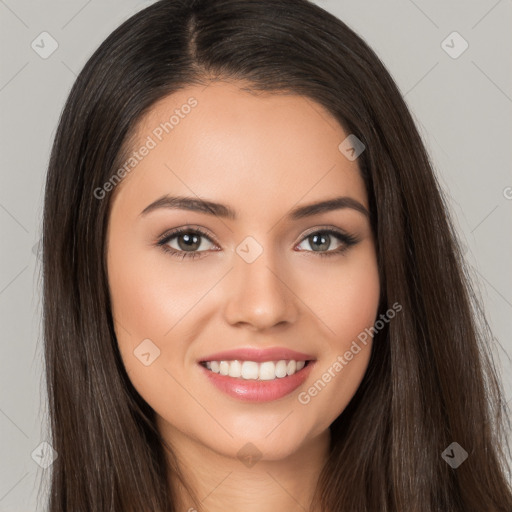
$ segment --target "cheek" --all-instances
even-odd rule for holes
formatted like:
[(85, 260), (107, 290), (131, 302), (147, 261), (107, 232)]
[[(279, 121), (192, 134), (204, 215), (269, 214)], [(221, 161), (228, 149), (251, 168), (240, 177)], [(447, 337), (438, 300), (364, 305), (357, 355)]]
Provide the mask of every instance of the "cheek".
[(138, 357), (138, 347), (146, 347), (152, 358), (159, 354), (152, 367), (159, 366), (162, 348), (162, 340), (165, 334), (170, 331), (182, 315), (181, 310), (185, 299), (180, 288), (171, 280), (159, 263), (150, 259), (151, 252), (137, 249), (114, 239), (108, 254), (108, 275), (112, 312), (118, 345), (127, 372), (135, 382), (140, 382), (139, 377), (150, 373)]
[[(324, 271), (308, 278), (308, 305), (321, 321), (316, 324), (324, 326), (325, 339), (329, 344), (329, 348), (322, 359), (317, 362), (314, 377), (309, 388), (305, 388), (298, 397), (298, 401), (312, 417), (322, 418), (316, 427), (319, 432), (328, 427), (344, 410), (356, 392), (365, 374), (371, 354), (372, 340), (368, 330), (375, 325), (380, 297), (380, 285), (376, 257), (373, 250), (359, 252), (354, 259), (348, 260), (342, 265), (334, 266), (328, 276)], [(310, 286), (315, 281), (316, 287)]]
[(199, 272), (184, 272), (177, 263), (173, 265), (155, 249), (154, 251), (140, 250), (129, 251), (129, 256), (122, 256), (114, 251), (109, 256), (109, 282), (113, 316), (121, 335), (119, 341), (124, 343), (130, 337), (132, 344), (146, 338), (162, 339), (183, 319), (204, 294), (205, 283)]
[(348, 274), (342, 277), (337, 283), (339, 290), (330, 288), (330, 297), (326, 302), (328, 306), (327, 314), (328, 320), (336, 334), (336, 340), (343, 345), (348, 340), (354, 339), (366, 328), (374, 324), (378, 310), (380, 294), (379, 276), (376, 266), (369, 265), (355, 268)]
[(302, 280), (300, 296), (305, 298), (307, 305), (319, 320), (318, 325), (324, 327), (325, 336), (332, 348), (341, 350), (361, 333), (366, 328), (373, 325), (376, 319), (380, 296), (380, 284), (376, 256), (372, 246), (368, 244), (361, 251), (355, 252), (340, 262), (333, 264), (311, 266), (302, 273), (308, 277)]
[(155, 270), (144, 265), (136, 266), (129, 264), (120, 264), (111, 272), (109, 279), (114, 320), (121, 335), (119, 341), (126, 341), (127, 337), (133, 338), (132, 342), (141, 341), (145, 338), (159, 337), (172, 326), (171, 322), (173, 305), (178, 301), (172, 300), (172, 296), (168, 296), (169, 290), (164, 294), (164, 284)]
[[(208, 289), (212, 287), (219, 278), (217, 268), (204, 273), (189, 263), (180, 264), (179, 260), (172, 260), (158, 249), (150, 250), (146, 247), (136, 247), (125, 240), (136, 238), (132, 236), (124, 239), (113, 239), (108, 256), (108, 274), (112, 311), (118, 345), (125, 369), (137, 391), (151, 404), (156, 400), (160, 400), (161, 390), (164, 385), (176, 399), (180, 389), (168, 372), (182, 381), (186, 374), (187, 357), (191, 334), (201, 322), (195, 320), (205, 302), (201, 300)], [(152, 362), (145, 367), (143, 354), (148, 354)]]
[[(175, 333), (181, 327), (180, 320), (186, 313), (187, 306), (197, 294), (190, 288), (180, 286), (179, 281), (169, 274), (169, 269), (162, 268), (162, 263), (151, 258), (151, 253), (129, 249), (125, 251), (113, 251), (109, 256), (109, 283), (113, 317), (118, 346), (126, 373), (136, 390), (150, 406), (158, 410), (170, 410), (178, 404), (183, 407), (187, 404), (179, 402), (179, 389), (168, 372), (168, 359), (172, 356), (174, 365), (179, 368), (184, 364), (185, 350)], [(168, 344), (172, 338), (172, 351)], [(171, 366), (172, 376), (174, 371)]]

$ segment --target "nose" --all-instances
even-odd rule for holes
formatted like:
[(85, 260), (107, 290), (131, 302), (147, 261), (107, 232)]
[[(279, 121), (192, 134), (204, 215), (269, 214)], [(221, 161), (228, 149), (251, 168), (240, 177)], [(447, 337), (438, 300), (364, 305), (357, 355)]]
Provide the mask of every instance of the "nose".
[(295, 323), (299, 313), (298, 300), (293, 291), (293, 285), (290, 272), (283, 271), (282, 265), (278, 265), (271, 256), (270, 251), (265, 250), (254, 262), (250, 263), (235, 255), (234, 268), (230, 273), (226, 287), (227, 300), (225, 306), (224, 315), (227, 322), (234, 326), (246, 326), (254, 330), (266, 330), (278, 326)]

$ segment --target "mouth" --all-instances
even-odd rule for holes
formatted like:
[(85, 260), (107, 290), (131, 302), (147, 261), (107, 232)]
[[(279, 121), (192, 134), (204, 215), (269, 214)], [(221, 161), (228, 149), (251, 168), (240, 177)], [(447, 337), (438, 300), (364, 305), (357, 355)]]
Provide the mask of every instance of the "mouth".
[(201, 361), (199, 364), (211, 372), (220, 375), (236, 379), (260, 381), (269, 381), (286, 378), (296, 374), (312, 363), (314, 360), (306, 360), (282, 359), (273, 361), (264, 361), (260, 362), (247, 360), (233, 360)]
[(301, 386), (305, 384), (315, 365), (317, 360), (288, 360), (262, 361), (258, 362), (247, 360), (221, 360), (201, 361), (197, 365), (209, 383), (226, 395), (239, 401), (250, 402), (269, 402), (290, 397)]

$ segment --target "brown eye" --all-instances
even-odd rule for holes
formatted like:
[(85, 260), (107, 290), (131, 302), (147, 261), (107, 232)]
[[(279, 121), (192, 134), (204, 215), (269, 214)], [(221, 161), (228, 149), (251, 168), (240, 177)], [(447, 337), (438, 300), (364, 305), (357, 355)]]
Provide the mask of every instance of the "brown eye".
[[(157, 243), (165, 252), (182, 259), (190, 257), (192, 258), (202, 255), (200, 254), (209, 250), (197, 250), (202, 247), (204, 248), (204, 238), (210, 242), (213, 243), (208, 235), (198, 228), (180, 228), (164, 235), (163, 238)], [(174, 247), (170, 245), (171, 242), (176, 244)]]

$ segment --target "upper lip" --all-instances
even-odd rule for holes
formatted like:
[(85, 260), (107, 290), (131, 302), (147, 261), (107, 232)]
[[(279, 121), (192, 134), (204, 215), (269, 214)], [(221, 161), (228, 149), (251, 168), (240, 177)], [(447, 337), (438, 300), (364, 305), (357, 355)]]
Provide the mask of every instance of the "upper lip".
[(288, 360), (305, 361), (314, 359), (314, 357), (310, 355), (292, 350), (283, 347), (261, 348), (256, 348), (249, 347), (245, 348), (241, 348), (214, 353), (200, 359), (198, 362), (230, 360), (238, 360), (260, 362), (269, 361)]

